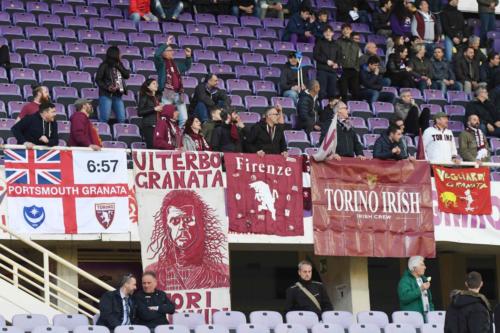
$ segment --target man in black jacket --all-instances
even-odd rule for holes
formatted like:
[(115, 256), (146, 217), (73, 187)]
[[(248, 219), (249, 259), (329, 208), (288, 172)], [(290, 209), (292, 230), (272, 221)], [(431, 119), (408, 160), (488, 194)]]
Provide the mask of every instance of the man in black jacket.
[(359, 96), (359, 77), (360, 63), (359, 58), (360, 48), (358, 43), (351, 38), (352, 28), (350, 24), (344, 23), (342, 26), (342, 37), (337, 41), (340, 47), (341, 53), (341, 59), (340, 64), (342, 67), (342, 75), (340, 81), (340, 91), (343, 101), (348, 101), (348, 89), (350, 92), (353, 100), (357, 100)]
[(374, 31), (379, 35), (384, 35), (382, 36), (390, 37), (392, 34), (390, 23), (390, 19), (392, 4), (392, 0), (381, 0), (376, 8), (375, 12), (372, 14)]
[(441, 13), (441, 19), (442, 27), (445, 37), (445, 56), (447, 61), (452, 62), (453, 48), (454, 47), (461, 50), (468, 40), (468, 34), (466, 28), (466, 22), (462, 13), (457, 8), (458, 4), (458, 0), (449, 0), (447, 5)]
[(218, 88), (218, 78), (215, 74), (209, 73), (205, 78), (204, 82), (199, 83), (194, 92), (190, 105), (190, 114), (197, 116), (202, 123), (206, 122), (209, 118), (208, 109), (217, 105), (222, 108), (227, 109), (230, 105), (230, 100), (225, 91)]
[(476, 100), (469, 102), (466, 106), (466, 110), (465, 119), (467, 119), (471, 114), (475, 114), (481, 119), (481, 123), (480, 127), (483, 131), (485, 135), (490, 136), (500, 137), (500, 109), (493, 104), (489, 99), (489, 95), (486, 88), (481, 87), (476, 90)]
[(361, 90), (361, 95), (362, 99), (366, 99), (369, 103), (373, 103), (378, 101), (387, 102), (393, 104), (395, 101), (395, 95), (391, 92), (386, 92), (381, 90), (384, 85), (384, 79), (380, 73), (380, 59), (376, 56), (371, 56), (368, 60), (366, 68), (362, 68), (360, 75), (360, 82), (363, 87)]
[(130, 325), (135, 322), (136, 312), (136, 304), (132, 297), (133, 294), (136, 289), (136, 279), (131, 273), (122, 277), (119, 289), (107, 292), (101, 297), (99, 305), (100, 315), (96, 325), (105, 326), (112, 331), (118, 326), (123, 325)]
[(479, 63), (474, 58), (474, 49), (471, 47), (467, 47), (461, 56), (457, 56), (455, 63), (455, 73), (457, 80), (462, 83), (465, 92), (471, 92), (475, 90), (479, 87), (480, 73), (480, 67)]
[(245, 124), (241, 120), (237, 112), (233, 112), (229, 114), (224, 111), (221, 115), (221, 122), (216, 123), (209, 143), (213, 151), (224, 152), (242, 152), (242, 143), (244, 136), (243, 132), (245, 128)]
[(406, 151), (406, 147), (402, 142), (404, 139), (402, 130), (399, 126), (395, 125), (391, 125), (387, 131), (387, 132), (382, 134), (376, 141), (374, 145), (373, 153), (373, 157), (376, 158), (386, 160), (400, 160), (408, 158), (408, 152)]
[(447, 333), (489, 333), (493, 332), (491, 311), (491, 307), (488, 300), (480, 291), (483, 285), (481, 274), (474, 271), (467, 274), (465, 285), (468, 290), (453, 290), (452, 295), (451, 304), (446, 312), (444, 332)]
[(341, 52), (335, 41), (333, 40), (334, 32), (332, 27), (328, 25), (323, 32), (323, 38), (317, 40), (313, 50), (313, 57), (316, 62), (317, 72), (317, 79), (320, 85), (320, 93), (319, 95), (320, 99), (332, 98), (337, 96), (337, 71), (339, 68), (339, 63), (341, 59)]
[(495, 88), (495, 82), (496, 78), (495, 77), (498, 73), (499, 66), (500, 62), (500, 54), (496, 52), (490, 52), (487, 57), (487, 61), (483, 62), (480, 68), (480, 81), (487, 83), (487, 87), (489, 91)]
[(299, 99), (297, 106), (297, 110), (299, 121), (299, 128), (304, 129), (308, 134), (312, 131), (320, 131), (321, 129), (318, 116), (321, 111), (321, 102), (318, 96), (320, 89), (320, 84), (315, 80), (310, 82), (308, 89), (304, 91), (300, 94)]
[(286, 157), (288, 155), (287, 150), (287, 146), (284, 135), (284, 128), (282, 124), (279, 124), (279, 118), (280, 114), (276, 108), (272, 107), (266, 111), (265, 120), (258, 123), (253, 126), (247, 139), (247, 148), (249, 153), (256, 153), (260, 156), (264, 156), (266, 154), (281, 154)]
[(280, 82), (279, 84), (281, 93), (284, 97), (288, 97), (293, 99), (295, 105), (297, 105), (299, 94), (302, 90), (305, 90), (309, 82), (307, 72), (305, 69), (302, 69), (303, 73), (303, 86), (298, 86), (298, 60), (295, 52), (290, 52), (288, 55), (288, 62), (284, 66), (281, 72), (280, 77)]
[(155, 328), (160, 325), (167, 325), (169, 323), (166, 317), (167, 314), (173, 314), (175, 311), (175, 304), (169, 300), (165, 292), (157, 289), (156, 290), (157, 284), (156, 274), (151, 271), (146, 271), (142, 276), (142, 290), (134, 294), (134, 298), (137, 308), (137, 317), (134, 324), (142, 325), (146, 326), (153, 332)]
[(299, 281), (287, 289), (286, 294), (285, 312), (294, 311), (310, 311), (314, 312), (321, 318), (322, 313), (326, 311), (332, 311), (333, 307), (326, 291), (322, 283), (312, 280), (312, 264), (308, 261), (301, 261), (298, 266)]
[(58, 135), (57, 123), (55, 122), (56, 112), (55, 105), (51, 103), (44, 103), (40, 105), (39, 112), (27, 116), (23, 118), (13, 126), (11, 130), (16, 139), (18, 144), (24, 144), (27, 149), (32, 149), (34, 145), (49, 146), (57, 146), (59, 138)]

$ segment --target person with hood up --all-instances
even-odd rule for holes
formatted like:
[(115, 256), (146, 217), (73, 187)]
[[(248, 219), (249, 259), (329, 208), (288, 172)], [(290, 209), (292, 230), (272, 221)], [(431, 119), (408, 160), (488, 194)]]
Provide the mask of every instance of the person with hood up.
[(182, 134), (180, 129), (178, 125), (178, 121), (179, 113), (173, 105), (165, 105), (162, 110), (156, 124), (153, 139), (153, 149), (172, 150), (178, 150), (182, 149)]
[(423, 256), (414, 256), (409, 258), (408, 264), (408, 268), (404, 273), (398, 284), (398, 293), (401, 311), (415, 311), (421, 313), (424, 319), (429, 311), (434, 311), (434, 306), (430, 289), (431, 285), (431, 278), (426, 276), (425, 275), (426, 268)]

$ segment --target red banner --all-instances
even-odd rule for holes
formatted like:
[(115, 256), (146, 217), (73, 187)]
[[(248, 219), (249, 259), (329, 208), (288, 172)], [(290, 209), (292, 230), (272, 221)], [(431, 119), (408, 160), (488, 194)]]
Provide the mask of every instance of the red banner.
[(267, 155), (263, 157), (253, 154), (242, 154), (226, 153), (224, 157), (226, 169), (227, 185), (227, 202), (229, 221), (229, 230), (233, 232), (242, 233), (269, 234), (283, 236), (292, 236), (303, 235), (303, 204), (302, 181), (302, 158), (285, 158), (280, 155)]
[(414, 255), (429, 257), (435, 257), (435, 249), (430, 172), (429, 165), (424, 161), (387, 161), (377, 160), (363, 161), (351, 158), (342, 158), (342, 161), (315, 162), (311, 160), (312, 195), (315, 255), (386, 257), (408, 257)]
[(448, 168), (436, 165), (433, 166), (435, 183), (438, 194), (438, 207), (441, 212), (468, 215), (492, 215), (490, 172), (488, 167), (457, 169)]

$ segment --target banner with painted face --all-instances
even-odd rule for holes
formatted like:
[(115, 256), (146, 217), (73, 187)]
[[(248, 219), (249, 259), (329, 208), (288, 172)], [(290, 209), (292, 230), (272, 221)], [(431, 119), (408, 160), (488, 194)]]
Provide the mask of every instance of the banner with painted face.
[(176, 305), (178, 311), (202, 312), (209, 323), (214, 311), (230, 309), (228, 241), (228, 226), (225, 207), (224, 192), (225, 182), (221, 168), (222, 162), (220, 153), (135, 150), (133, 154), (135, 187), (138, 205), (139, 229), (143, 265), (144, 271), (154, 271), (158, 279), (158, 288), (165, 291)]

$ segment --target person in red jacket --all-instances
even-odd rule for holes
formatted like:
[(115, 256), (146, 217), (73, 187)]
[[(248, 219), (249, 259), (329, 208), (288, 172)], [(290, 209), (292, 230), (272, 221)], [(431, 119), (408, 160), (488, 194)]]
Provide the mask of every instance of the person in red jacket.
[(178, 121), (179, 113), (176, 109), (175, 105), (165, 105), (162, 110), (157, 121), (154, 134), (153, 141), (153, 149), (171, 150), (182, 149), (182, 133), (178, 125)]
[(129, 9), (130, 19), (134, 21), (134, 22), (138, 22), (142, 20), (149, 21), (158, 22), (158, 17), (154, 15), (151, 11), (151, 6), (152, 4), (154, 9), (155, 9), (161, 20), (166, 20), (166, 15), (162, 6), (160, 0), (130, 0), (129, 5)]
[(89, 116), (93, 113), (92, 101), (87, 99), (79, 99), (75, 101), (76, 112), (70, 118), (71, 125), (70, 128), (70, 136), (68, 144), (70, 146), (88, 147), (95, 151), (101, 150), (101, 141), (96, 129), (89, 120)]
[(36, 84), (32, 85), (32, 89), (33, 101), (25, 104), (22, 108), (15, 122), (17, 122), (26, 116), (37, 113), (41, 104), (50, 102), (49, 89), (45, 86), (43, 86)]

